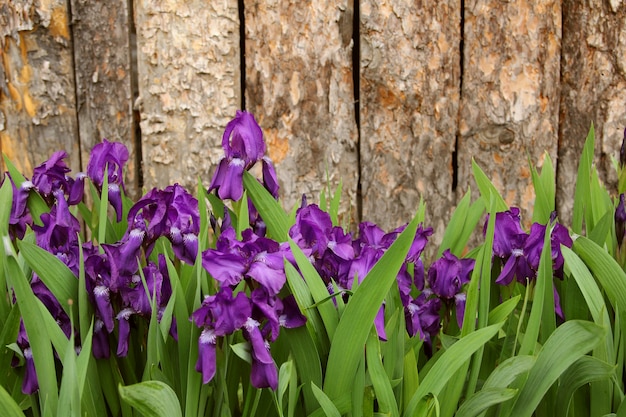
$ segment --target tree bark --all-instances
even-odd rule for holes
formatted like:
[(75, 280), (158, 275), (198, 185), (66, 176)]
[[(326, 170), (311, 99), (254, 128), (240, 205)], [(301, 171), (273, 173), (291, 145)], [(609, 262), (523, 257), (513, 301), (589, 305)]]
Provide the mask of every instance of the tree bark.
[(472, 157), (485, 172), (510, 206), (519, 206), (522, 210), (522, 219), (525, 226), (530, 226), (535, 196), (531, 180), (528, 159), (541, 168), (546, 150), (555, 164), (557, 154), (561, 31), (561, 14), (560, 1), (548, 0), (509, 3), (493, 0), (473, 0), (465, 2), (464, 43), (464, 67), (463, 71), (458, 158), (460, 192), (464, 192), (470, 184), (475, 184), (472, 177), (471, 162)]
[[(42, 163), (56, 150), (65, 150), (70, 156), (66, 163), (76, 171), (80, 166), (79, 146), (77, 138), (72, 52), (67, 3), (61, 0), (41, 0), (37, 2), (27, 1), (3, 2), (0, 6), (0, 43), (3, 53), (0, 70), (0, 148), (20, 171), (30, 178), (34, 167)], [(3, 171), (7, 169), (2, 161)]]
[(133, 94), (131, 86), (131, 58), (129, 5), (127, 0), (112, 0), (105, 2), (86, 0), (72, 0), (75, 68), (76, 79), (78, 121), (83, 169), (86, 169), (91, 149), (104, 138), (124, 143), (129, 150), (130, 156), (125, 172), (126, 191), (137, 198), (139, 189), (137, 151), (135, 147), (135, 135), (133, 119)]
[(147, 188), (157, 186), (164, 187), (177, 181), (195, 194), (198, 175), (208, 187), (212, 170), (223, 155), (221, 137), (225, 126), (241, 105), (239, 30), (237, 0), (211, 2), (193, 0), (183, 3), (172, 0), (137, 0), (135, 6), (137, 41), (139, 98), (137, 105), (141, 118), (144, 183)]
[(453, 204), (453, 173), (452, 156), (455, 144), (459, 103), (460, 73), (460, 8), (458, 2), (448, 1), (427, 4), (390, 0), (378, 1), (364, 0), (361, 6), (361, 95), (360, 102), (363, 217), (388, 229), (409, 221), (416, 213), (421, 195), (427, 204), (426, 223), (436, 230), (434, 240), (439, 243)]
[(255, 115), (264, 132), (270, 156), (276, 165), (281, 191), (281, 200), (288, 209), (299, 203), (302, 193), (316, 201), (327, 180), (327, 172), (332, 190), (342, 181), (343, 187), (341, 214), (356, 219), (356, 197), (358, 177), (357, 144), (351, 59), (353, 11), (346, 0), (337, 3), (313, 2), (305, 3), (286, 0), (272, 2), (245, 0), (245, 27), (246, 107)]
[(561, 114), (559, 153), (559, 173), (557, 185), (557, 197), (560, 218), (569, 221), (571, 216), (578, 164), (586, 136), (593, 122), (595, 130), (596, 144), (595, 163), (602, 178), (610, 189), (616, 190), (617, 177), (611, 161), (611, 157), (618, 159), (626, 121), (626, 99), (624, 95), (626, 88), (626, 7), (623, 2), (613, 0), (608, 2), (596, 0), (583, 3), (571, 0), (564, 0), (563, 5), (563, 32)]

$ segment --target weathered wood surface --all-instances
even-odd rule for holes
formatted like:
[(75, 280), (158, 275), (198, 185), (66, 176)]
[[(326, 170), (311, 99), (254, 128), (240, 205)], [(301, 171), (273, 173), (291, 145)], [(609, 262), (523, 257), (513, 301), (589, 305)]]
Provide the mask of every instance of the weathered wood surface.
[(38, 1), (3, 1), (0, 5), (0, 46), (2, 50), (2, 59), (0, 63), (0, 148), (25, 175), (30, 176), (33, 168), (41, 163), (57, 150), (65, 150), (71, 155), (67, 162), (75, 171), (79, 169), (80, 161), (75, 108), (75, 97), (69, 16), (66, 2), (62, 0), (42, 0)]
[(113, 141), (123, 142), (129, 150), (129, 159), (125, 173), (126, 190), (133, 196), (138, 196), (138, 171), (133, 118), (133, 95), (131, 83), (131, 59), (130, 30), (131, 26), (129, 4), (128, 0), (108, 0), (104, 2), (88, 0), (71, 0), (74, 41), (74, 67), (76, 82), (78, 121), (82, 163), (86, 166), (92, 148), (104, 138)]
[(237, 0), (214, 1), (192, 0), (183, 3), (175, 0), (136, 0), (135, 5), (135, 19), (136, 23), (139, 97), (137, 105), (141, 116), (141, 126), (144, 185), (148, 189), (154, 186), (162, 187), (177, 182), (195, 192), (199, 175), (207, 186), (214, 167), (222, 156), (221, 139), (224, 127), (241, 105), (239, 27)]
[(245, 28), (246, 108), (255, 115), (264, 132), (270, 156), (275, 162), (281, 188), (281, 198), (287, 208), (299, 203), (303, 193), (316, 202), (325, 183), (327, 171), (333, 190), (341, 180), (343, 184), (342, 212), (355, 218), (356, 197), (358, 178), (357, 147), (357, 133), (354, 110), (354, 97), (352, 76), (352, 27), (353, 11), (350, 4), (345, 0), (331, 4), (324, 2), (303, 2), (284, 0), (272, 2), (245, 0)]
[[(135, 0), (134, 9), (138, 46), (133, 56), (132, 11), (126, 1), (102, 2), (83, 0), (0, 0), (0, 147), (25, 174), (59, 148), (68, 151), (73, 170), (84, 169), (89, 150), (103, 137), (125, 142), (134, 155), (135, 131), (140, 116), (142, 164), (132, 158), (127, 182), (136, 184), (141, 171), (147, 188), (178, 182), (193, 190), (199, 175), (206, 184), (222, 154), (221, 137), (225, 125), (243, 105), (241, 86), (245, 84), (246, 108), (255, 114), (264, 131), (270, 156), (275, 160), (286, 209), (299, 203), (302, 192), (315, 202), (329, 175), (333, 187), (343, 180), (342, 211), (354, 220), (372, 220), (389, 229), (411, 219), (422, 193), (428, 206), (427, 222), (437, 230), (433, 239), (437, 244), (456, 200), (472, 185), (471, 161), (474, 157), (511, 205), (521, 206), (527, 227), (534, 200), (527, 157), (540, 166), (546, 150), (557, 164), (557, 202), (561, 219), (568, 223), (580, 150), (591, 122), (595, 123), (597, 140), (596, 162), (603, 180), (612, 188), (615, 178), (610, 157), (617, 157), (626, 124), (626, 4), (618, 0), (506, 2), (494, 0), (466, 0), (462, 11), (458, 2), (360, 1), (359, 31), (360, 55), (353, 63), (354, 2), (347, 0), (338, 3), (244, 0), (245, 59), (242, 63), (238, 1)], [(360, 87), (356, 93), (353, 80), (355, 70)], [(360, 112), (356, 115), (354, 103), (358, 97)], [(362, 185), (362, 197), (357, 196), (359, 179)], [(453, 162), (456, 139), (457, 171)]]
[(596, 148), (595, 162), (604, 181), (616, 192), (616, 176), (610, 157), (619, 158), (619, 152), (626, 125), (626, 30), (626, 3), (616, 0), (606, 1), (594, 0), (583, 2), (572, 0), (563, 0), (564, 18), (563, 25), (561, 117), (559, 148), (559, 174), (557, 184), (557, 199), (560, 217), (567, 221), (571, 218), (576, 174), (583, 145), (591, 124), (595, 126)]
[(529, 226), (535, 198), (528, 166), (528, 156), (533, 164), (542, 165), (545, 151), (555, 161), (557, 156), (561, 30), (561, 2), (556, 0), (542, 0), (530, 2), (503, 2), (496, 0), (469, 0), (465, 2), (464, 25), (464, 59), (459, 128), (458, 169), (459, 193), (463, 193), (472, 182), (471, 157), (475, 159), (501, 193), (508, 204), (521, 207), (523, 223)]
[(366, 0), (361, 3), (361, 92), (360, 99), (362, 188), (363, 192), (363, 217), (390, 229), (410, 220), (416, 213), (421, 195), (428, 206), (426, 222), (438, 231), (436, 238), (440, 238), (453, 203), (452, 183), (453, 179), (452, 154), (454, 150), (459, 101), (460, 65), (460, 4), (455, 1), (444, 1), (433, 3), (386, 0), (382, 1)]

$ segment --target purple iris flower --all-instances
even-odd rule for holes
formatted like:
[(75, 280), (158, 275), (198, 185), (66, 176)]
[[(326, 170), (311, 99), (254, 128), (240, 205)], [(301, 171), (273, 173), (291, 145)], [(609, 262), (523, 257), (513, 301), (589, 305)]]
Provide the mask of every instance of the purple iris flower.
[(95, 358), (100, 359), (108, 359), (110, 356), (110, 349), (109, 340), (108, 336), (109, 332), (107, 332), (103, 321), (97, 318), (94, 323), (94, 328), (92, 344), (92, 351)]
[[(100, 143), (95, 145), (91, 152), (90, 158), (87, 167), (87, 175), (101, 193), (105, 175), (107, 175), (108, 183), (108, 198), (116, 213), (118, 223), (122, 218), (122, 196), (121, 192), (124, 190), (123, 171), (125, 163), (128, 161), (129, 155), (128, 150), (124, 144), (117, 142), (111, 142), (105, 139)], [(108, 169), (105, 174), (105, 167)]]
[[(514, 250), (522, 248), (519, 244), (521, 240), (522, 246), (525, 241), (527, 234), (521, 227), (521, 222), (520, 209), (513, 206), (510, 210), (503, 212), (496, 213), (493, 248), (493, 253), (497, 256), (502, 258), (510, 256)], [(483, 233), (486, 233), (487, 222), (485, 222)]]
[(270, 193), (277, 200), (279, 196), (279, 186), (275, 169), (273, 164), (270, 158), (265, 155), (262, 159), (262, 171), (263, 185)]
[(253, 386), (257, 388), (263, 388), (268, 387), (276, 391), (278, 383), (278, 371), (270, 352), (269, 342), (264, 339), (259, 327), (260, 323), (250, 317), (244, 325), (243, 332), (245, 338), (250, 342), (252, 359), (251, 374), (250, 378)]
[(24, 380), (23, 378), (21, 389), (23, 394), (29, 395), (35, 393), (39, 388), (38, 380), (31, 348), (28, 347), (23, 350), (23, 354), (25, 362), (25, 367)]
[[(550, 236), (551, 248), (551, 255), (553, 262), (553, 267), (557, 276), (562, 277), (562, 271), (564, 260), (560, 248), (562, 244), (571, 249), (573, 242), (566, 227), (556, 222)], [(531, 230), (528, 238), (525, 244), (524, 250), (527, 255), (528, 261), (530, 265), (535, 271), (538, 269), (545, 235), (547, 227), (536, 223), (531, 226)]]
[(80, 224), (77, 218), (72, 215), (63, 194), (63, 190), (59, 190), (55, 191), (56, 203), (49, 212), (41, 215), (42, 226), (32, 225), (36, 238), (37, 244), (49, 252), (61, 258), (64, 253), (67, 258), (76, 258), (78, 246), (78, 234), (80, 231)]
[(475, 262), (473, 259), (459, 259), (447, 249), (443, 254), (441, 258), (437, 259), (430, 267), (428, 271), (428, 279), (429, 287), (433, 294), (440, 298), (443, 302), (448, 303), (454, 301), (456, 308), (456, 312), (457, 322), (460, 328), (462, 326), (465, 306), (465, 293), (462, 292), (463, 285), (469, 282)]
[(154, 188), (140, 199), (129, 211), (128, 216), (129, 230), (145, 230), (146, 234), (143, 246), (148, 257), (154, 243), (161, 236), (167, 237), (172, 243), (172, 249), (177, 257), (187, 263), (193, 265), (197, 256), (198, 246), (199, 221), (198, 201), (179, 184), (174, 184), (162, 190)]
[(273, 240), (256, 236), (249, 228), (242, 233), (243, 241), (236, 241), (233, 228), (223, 231), (218, 240), (216, 249), (208, 249), (202, 254), (203, 266), (212, 276), (223, 285), (234, 286), (244, 279), (250, 279), (264, 287), (272, 295), (276, 295), (282, 288), (286, 281), (284, 269), (284, 253), (279, 244)]
[(332, 221), (329, 214), (323, 211), (316, 204), (312, 204), (299, 208), (296, 214), (296, 219), (295, 224), (289, 229), (289, 235), (308, 257), (319, 258), (322, 256), (328, 245), (332, 228)]
[(206, 297), (199, 308), (193, 312), (191, 318), (196, 325), (203, 328), (201, 335), (198, 342), (199, 354), (195, 369), (203, 374), (203, 383), (207, 383), (214, 377), (216, 368), (216, 352), (217, 338), (230, 334), (243, 327), (251, 316), (252, 308), (250, 301), (243, 291), (233, 296), (231, 287), (222, 287), (217, 294)]
[[(521, 218), (519, 208), (513, 207), (510, 210), (503, 212), (496, 213), (493, 248), (493, 255), (504, 260), (504, 265), (499, 276), (495, 282), (502, 285), (509, 285), (515, 277), (520, 283), (526, 284), (527, 280), (532, 278), (535, 274), (528, 262), (527, 256), (524, 250), (528, 235), (521, 227)], [(486, 233), (487, 225), (486, 221), (482, 233)]]
[[(615, 210), (614, 218), (615, 222), (616, 234), (618, 246), (621, 246), (626, 235), (626, 194), (622, 193), (619, 197), (619, 201), (617, 206)], [(621, 149), (624, 150), (624, 142)]]
[(18, 189), (10, 174), (6, 171), (4, 180), (8, 179), (11, 183), (13, 191), (13, 197), (11, 211), (9, 221), (9, 229), (12, 237), (21, 240), (25, 234), (27, 226), (33, 225), (32, 218), (28, 209), (27, 204), (29, 196), (31, 190), (35, 188), (31, 181), (24, 181)]
[(66, 151), (57, 151), (45, 162), (41, 165), (37, 166), (33, 171), (32, 183), (44, 199), (51, 207), (57, 197), (54, 193), (58, 190), (62, 190), (64, 194), (68, 195), (68, 204), (72, 205), (76, 205), (82, 200), (84, 192), (84, 174), (78, 174), (75, 180), (67, 175), (71, 170), (64, 161), (67, 156)]
[(440, 319), (439, 312), (441, 308), (441, 301), (438, 297), (427, 298), (425, 293), (421, 293), (417, 298), (410, 301), (405, 309), (405, 316), (407, 333), (412, 337), (418, 334), (421, 340), (430, 343), (432, 338), (439, 332), (440, 324)]
[(122, 310), (118, 313), (117, 318), (119, 325), (119, 334), (117, 356), (125, 356), (128, 350), (128, 339), (130, 331), (130, 318), (136, 315), (150, 318), (152, 311), (152, 302), (154, 297), (155, 306), (158, 310), (157, 317), (160, 321), (160, 314), (167, 304), (172, 292), (169, 276), (167, 274), (167, 265), (163, 254), (159, 254), (159, 261), (158, 265), (150, 262), (142, 270), (145, 281), (146, 287), (144, 287), (142, 279), (139, 275), (133, 275), (124, 287), (120, 288), (119, 292)]
[[(263, 158), (265, 151), (265, 145), (261, 128), (257, 123), (252, 114), (244, 111), (237, 111), (235, 118), (227, 124), (222, 139), (222, 146), (226, 155), (220, 162), (209, 187), (209, 191), (216, 190), (219, 197), (225, 199), (239, 200), (243, 194), (243, 171), (251, 168), (255, 163)], [(275, 179), (275, 172), (272, 178), (268, 168), (268, 183)]]

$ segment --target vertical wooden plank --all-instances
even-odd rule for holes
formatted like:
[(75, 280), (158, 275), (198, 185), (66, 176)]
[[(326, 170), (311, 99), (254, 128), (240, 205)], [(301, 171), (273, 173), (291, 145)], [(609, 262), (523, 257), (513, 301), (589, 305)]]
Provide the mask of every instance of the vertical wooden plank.
[(607, 1), (593, 0), (585, 2), (565, 0), (563, 4), (563, 44), (561, 110), (557, 199), (560, 217), (569, 220), (571, 216), (577, 168), (585, 139), (592, 121), (595, 127), (596, 141), (596, 163), (602, 178), (610, 188), (616, 189), (616, 175), (611, 162), (611, 157), (619, 158), (619, 152), (626, 125), (626, 33), (626, 3), (617, 0)]
[(357, 133), (354, 112), (354, 98), (352, 76), (352, 9), (347, 0), (332, 3), (324, 2), (298, 2), (294, 0), (264, 1), (244, 0), (245, 24), (246, 108), (255, 115), (264, 132), (270, 155), (276, 165), (281, 191), (281, 198), (287, 209), (298, 203), (303, 193), (317, 201), (321, 189), (326, 183), (326, 171), (330, 178), (331, 188), (343, 181), (342, 212), (355, 218), (356, 195), (358, 178), (357, 151)]
[(533, 164), (542, 165), (544, 152), (548, 151), (552, 159), (556, 161), (558, 124), (561, 33), (561, 9), (559, 0), (541, 0), (530, 2), (504, 2), (497, 0), (467, 0), (465, 4), (464, 39), (464, 58), (458, 158), (460, 191), (464, 192), (472, 182), (471, 157), (475, 160), (492, 180), (508, 204), (521, 207), (523, 222), (529, 227), (535, 197), (528, 167), (528, 156)]
[(131, 86), (131, 61), (129, 9), (129, 0), (109, 0), (105, 2), (86, 0), (71, 0), (72, 10), (77, 98), (78, 121), (83, 169), (86, 169), (91, 149), (104, 138), (124, 143), (129, 150), (130, 155), (125, 174), (125, 184), (128, 192), (136, 198), (138, 189), (138, 179), (133, 118), (133, 96)]
[(422, 2), (407, 2), (396, 0), (364, 0), (361, 6), (361, 145), (363, 204), (363, 216), (389, 228), (397, 226), (411, 219), (418, 207), (420, 196), (424, 197), (428, 207), (426, 222), (436, 230), (434, 241), (440, 241), (454, 198), (452, 191), (453, 179), (452, 154), (454, 150), (459, 103), (460, 61), (460, 5), (458, 1)]
[(241, 103), (240, 78), (239, 26), (237, 0), (212, 1), (192, 0), (181, 2), (174, 0), (135, 0), (135, 18), (137, 37), (139, 104), (145, 188), (150, 188), (157, 185), (161, 187), (177, 182), (195, 191), (199, 175), (208, 187), (213, 168), (223, 154), (221, 147), (221, 137), (225, 126), (234, 116)]
[(2, 60), (0, 64), (0, 122), (0, 148), (25, 175), (30, 176), (33, 168), (41, 163), (57, 150), (64, 150), (71, 154), (67, 164), (76, 172), (80, 166), (76, 123), (75, 96), (68, 8), (65, 0), (42, 0), (35, 2), (30, 1), (18, 2), (4, 1), (0, 6), (0, 21), (4, 23), (0, 35), (0, 46), (2, 50)]

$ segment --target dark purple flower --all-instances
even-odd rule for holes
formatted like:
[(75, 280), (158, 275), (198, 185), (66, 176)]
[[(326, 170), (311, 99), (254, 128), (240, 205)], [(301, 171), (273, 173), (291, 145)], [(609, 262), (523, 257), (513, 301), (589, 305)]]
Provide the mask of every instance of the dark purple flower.
[(9, 221), (9, 228), (12, 238), (23, 239), (27, 226), (33, 225), (32, 218), (28, 209), (27, 204), (30, 193), (34, 188), (32, 181), (24, 181), (18, 188), (8, 172), (5, 175), (5, 180), (8, 179), (11, 183), (13, 191), (13, 197), (11, 211)]
[(244, 325), (244, 336), (250, 343), (252, 360), (251, 377), (250, 375), (252, 385), (256, 388), (264, 388), (268, 387), (274, 390), (277, 390), (278, 378), (278, 371), (270, 352), (269, 343), (263, 337), (259, 327), (259, 323), (250, 317)]
[[(626, 194), (622, 193), (619, 197), (619, 201), (615, 211), (614, 217), (616, 232), (618, 246), (621, 246), (625, 236), (626, 236), (626, 204), (625, 202), (626, 198)], [(622, 144), (622, 149), (624, 149), (623, 146)]]
[(250, 279), (264, 287), (270, 295), (276, 295), (282, 288), (286, 281), (284, 269), (284, 253), (279, 244), (273, 240), (256, 236), (249, 228), (242, 233), (243, 241), (235, 240), (234, 229), (228, 228), (221, 233), (215, 249), (209, 249), (202, 253), (203, 266), (213, 277), (223, 285), (235, 286), (245, 278)]
[(459, 259), (447, 249), (443, 254), (441, 258), (437, 259), (430, 267), (428, 273), (428, 278), (429, 286), (435, 295), (443, 299), (452, 299), (455, 295), (461, 291), (463, 285), (469, 282), (472, 269), (475, 261), (472, 259)]
[[(105, 176), (106, 174), (108, 181), (108, 198), (110, 203), (116, 211), (118, 223), (122, 218), (122, 200), (121, 191), (124, 190), (123, 171), (125, 163), (128, 161), (129, 153), (125, 145), (118, 142), (111, 142), (105, 139), (100, 143), (95, 145), (91, 152), (90, 158), (87, 167), (87, 175), (101, 193)], [(105, 174), (105, 168), (108, 170)]]
[(35, 393), (39, 388), (38, 380), (33, 357), (32, 351), (30, 347), (23, 350), (23, 354), (25, 361), (25, 371), (21, 389), (23, 394), (29, 395)]
[(407, 261), (413, 263), (417, 263), (420, 259), (421, 254), (425, 248), (428, 241), (428, 237), (432, 235), (433, 231), (432, 227), (424, 228), (422, 224), (420, 224), (417, 230), (412, 244), (407, 255)]
[(42, 226), (33, 225), (38, 245), (53, 254), (70, 252), (72, 246), (77, 244), (78, 234), (80, 231), (80, 222), (71, 213), (61, 190), (55, 191), (56, 203), (49, 213), (43, 213), (41, 216)]
[(465, 300), (465, 294), (461, 292), (463, 285), (469, 282), (475, 261), (472, 259), (459, 259), (447, 249), (443, 254), (441, 258), (437, 259), (430, 267), (428, 273), (428, 280), (431, 291), (439, 298), (447, 302), (454, 301), (457, 307), (456, 314), (457, 320), (459, 327), (462, 325), (463, 319)]
[[(523, 249), (526, 254), (530, 265), (535, 271), (538, 269), (546, 231), (546, 226), (536, 223), (531, 226), (530, 234)], [(550, 239), (551, 245), (551, 255), (553, 262), (553, 269), (558, 270), (562, 268), (564, 263), (560, 248), (562, 244), (571, 248), (573, 242), (567, 230), (563, 225), (556, 223), (551, 233)]]
[(315, 258), (321, 258), (328, 245), (332, 228), (332, 221), (329, 214), (321, 210), (317, 205), (311, 204), (297, 210), (295, 224), (289, 229), (289, 235), (307, 256), (311, 256)]
[(202, 374), (202, 380), (204, 384), (209, 383), (215, 375), (216, 371), (216, 348), (217, 338), (213, 329), (205, 328), (200, 335), (198, 343), (198, 358), (194, 369)]
[(155, 188), (146, 194), (128, 211), (128, 227), (130, 231), (137, 229), (145, 230), (147, 235), (143, 245), (148, 257), (154, 243), (161, 236), (167, 237), (172, 243), (173, 251), (178, 258), (191, 265), (195, 264), (198, 248), (199, 218), (198, 201), (182, 187), (178, 183), (161, 190)]
[(431, 339), (439, 332), (440, 324), (440, 320), (439, 311), (441, 307), (441, 301), (438, 297), (431, 298), (427, 298), (423, 292), (420, 296), (410, 302), (405, 310), (405, 316), (407, 333), (412, 337), (418, 334), (421, 340), (430, 343)]
[[(513, 206), (510, 210), (503, 212), (496, 213), (493, 248), (494, 255), (503, 258), (510, 256), (514, 250), (520, 249), (528, 236), (523, 230), (521, 226), (521, 222), (520, 209)], [(485, 222), (483, 233), (486, 233), (487, 222)]]
[(136, 313), (130, 308), (125, 308), (119, 312), (116, 318), (118, 321), (119, 326), (118, 345), (116, 355), (119, 357), (125, 357), (128, 352), (128, 341), (130, 334), (130, 317)]
[(276, 310), (279, 317), (279, 322), (282, 327), (289, 328), (296, 328), (305, 325), (306, 321), (306, 317), (302, 314), (299, 308), (293, 295), (289, 295), (284, 298), (280, 300)]
[(71, 170), (65, 163), (64, 160), (67, 156), (66, 151), (57, 151), (45, 162), (41, 165), (37, 166), (33, 171), (32, 183), (40, 194), (48, 203), (50, 207), (58, 197), (54, 195), (56, 191), (61, 190), (63, 194), (68, 196), (68, 204), (73, 205), (77, 204), (82, 200), (84, 192), (84, 180), (85, 174), (79, 173), (75, 180), (67, 175)]
[[(265, 145), (261, 128), (257, 123), (252, 114), (244, 111), (237, 111), (235, 118), (228, 123), (223, 134), (222, 144), (225, 154), (218, 167), (209, 187), (209, 191), (216, 190), (221, 199), (239, 200), (243, 194), (243, 171), (251, 168), (255, 163), (263, 158), (265, 151)], [(268, 179), (268, 185), (273, 186), (272, 182), (275, 178), (267, 166)]]
[(265, 155), (262, 159), (262, 171), (263, 185), (270, 193), (277, 200), (279, 196), (279, 186), (274, 166), (270, 158)]
[(233, 158), (239, 158), (245, 161), (246, 165), (251, 164), (259, 160), (264, 156), (265, 150), (265, 144), (262, 131), (260, 127), (251, 113), (244, 111), (237, 111), (235, 118), (228, 123), (225, 129), (222, 139), (222, 146), (225, 152), (226, 157)]
[(95, 358), (100, 359), (108, 359), (110, 356), (110, 348), (108, 335), (110, 332), (106, 329), (103, 321), (97, 318), (94, 323), (94, 327), (92, 345), (92, 351)]
[(220, 162), (208, 189), (209, 192), (215, 189), (221, 200), (229, 199), (237, 201), (243, 196), (243, 173), (245, 169), (245, 160), (238, 158), (234, 158), (228, 159), (224, 158)]

